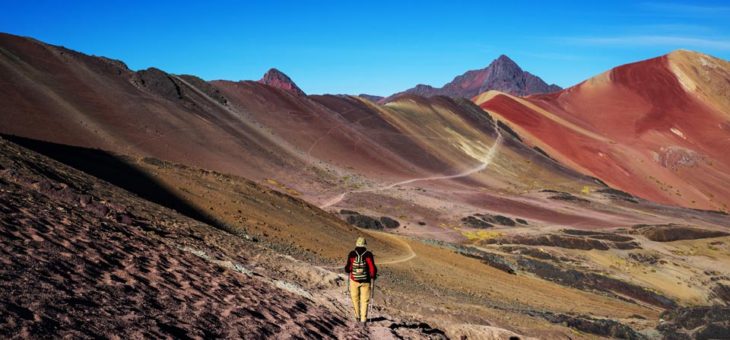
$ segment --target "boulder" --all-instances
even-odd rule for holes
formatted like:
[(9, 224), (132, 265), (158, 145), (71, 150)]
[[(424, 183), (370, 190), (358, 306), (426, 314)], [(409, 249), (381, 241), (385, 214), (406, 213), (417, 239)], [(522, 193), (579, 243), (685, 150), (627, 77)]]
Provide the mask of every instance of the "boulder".
[(387, 216), (382, 216), (380, 219), (380, 221), (384, 227), (392, 229), (400, 226), (400, 223), (396, 220)]
[(384, 225), (378, 220), (372, 217), (358, 214), (359, 215), (348, 215), (346, 219), (348, 223), (361, 228), (369, 229), (382, 230)]

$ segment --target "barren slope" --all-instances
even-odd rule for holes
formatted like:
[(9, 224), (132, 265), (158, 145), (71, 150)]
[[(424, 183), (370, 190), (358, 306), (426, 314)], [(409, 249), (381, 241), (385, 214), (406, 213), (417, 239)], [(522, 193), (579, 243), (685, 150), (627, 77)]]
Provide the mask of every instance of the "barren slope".
[(305, 155), (246, 119), (244, 113), (232, 109), (216, 89), (201, 79), (191, 76), (174, 76), (153, 68), (136, 72), (130, 71), (122, 62), (78, 53), (61, 47), (48, 45), (32, 39), (0, 33), (0, 132), (71, 145), (98, 148), (122, 153), (149, 156), (260, 179), (265, 173), (274, 174), (284, 178), (296, 169), (299, 177), (306, 174), (308, 160)]
[(137, 197), (123, 190), (0, 139), (0, 260), (3, 264), (0, 274), (0, 333), (5, 337), (166, 337), (183, 338), (206, 337), (295, 337), (362, 338), (365, 331), (351, 326), (346, 315), (296, 293), (293, 285), (256, 264), (251, 258), (263, 255), (273, 259), (273, 255), (250, 242)]
[(654, 201), (687, 207), (727, 211), (730, 200), (730, 191), (724, 183), (730, 182), (730, 160), (726, 151), (729, 146), (727, 119), (730, 109), (727, 92), (730, 79), (730, 62), (698, 53), (686, 51), (677, 51), (665, 56), (618, 67), (569, 89), (554, 94), (519, 98), (495, 92), (484, 94), (474, 99), (478, 105), (505, 120), (531, 143), (544, 149), (553, 157), (577, 170), (599, 178), (614, 187)]

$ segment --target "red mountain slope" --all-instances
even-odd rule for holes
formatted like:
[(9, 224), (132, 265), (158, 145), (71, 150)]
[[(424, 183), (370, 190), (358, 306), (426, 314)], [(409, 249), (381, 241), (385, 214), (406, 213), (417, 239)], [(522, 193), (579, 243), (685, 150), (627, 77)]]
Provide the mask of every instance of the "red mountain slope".
[(495, 92), (486, 93), (474, 99), (483, 108), (500, 115), (532, 143), (546, 150), (554, 157), (578, 170), (597, 177), (618, 188), (655, 201), (687, 207), (728, 211), (730, 197), (730, 155), (727, 151), (730, 146), (730, 62), (690, 51), (677, 51), (664, 56), (618, 67), (561, 92), (524, 98), (518, 98)]

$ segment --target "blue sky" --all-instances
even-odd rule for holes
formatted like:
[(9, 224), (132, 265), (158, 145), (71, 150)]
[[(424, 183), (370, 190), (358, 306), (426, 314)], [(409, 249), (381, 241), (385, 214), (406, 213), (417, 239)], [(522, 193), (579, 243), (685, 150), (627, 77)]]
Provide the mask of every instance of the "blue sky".
[(467, 70), (483, 67), (501, 54), (508, 55), (524, 68), (548, 81), (567, 87), (617, 65), (661, 55), (679, 48), (695, 50), (730, 60), (730, 3), (721, 1), (655, 2), (625, 1), (602, 2), (584, 1), (567, 2), (483, 1), (286, 1), (209, 1), (213, 3), (174, 1), (103, 1), (99, 2), (4, 0), (0, 14), (0, 31), (27, 36), (83, 52), (123, 60), (134, 70), (153, 66), (172, 73), (195, 74), (205, 79), (258, 80), (267, 69), (274, 66), (286, 73), (307, 93), (388, 94), (422, 83), (440, 86)]

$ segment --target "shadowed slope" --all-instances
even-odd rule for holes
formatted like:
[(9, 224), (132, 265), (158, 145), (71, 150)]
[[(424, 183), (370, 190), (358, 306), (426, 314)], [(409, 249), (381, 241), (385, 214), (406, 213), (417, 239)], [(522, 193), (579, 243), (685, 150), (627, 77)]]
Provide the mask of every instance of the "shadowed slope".
[(262, 171), (277, 172), (284, 178), (283, 169), (303, 169), (307, 161), (301, 153), (291, 149), (286, 143), (271, 136), (266, 131), (244, 119), (243, 114), (228, 107), (226, 99), (220, 96), (212, 86), (193, 76), (173, 76), (153, 68), (137, 72), (130, 71), (122, 62), (81, 54), (64, 48), (44, 44), (34, 40), (0, 33), (0, 132), (64, 144), (99, 148), (120, 153), (150, 156), (236, 174), (245, 174), (255, 178), (261, 177)]
[(109, 184), (0, 139), (0, 263), (0, 336), (7, 338), (63, 337), (84, 338), (122, 337), (131, 338), (242, 338), (246, 337), (363, 338), (366, 333), (349, 325), (347, 315), (287, 289), (278, 273), (255, 267), (253, 258), (267, 253), (251, 243), (134, 196)]

